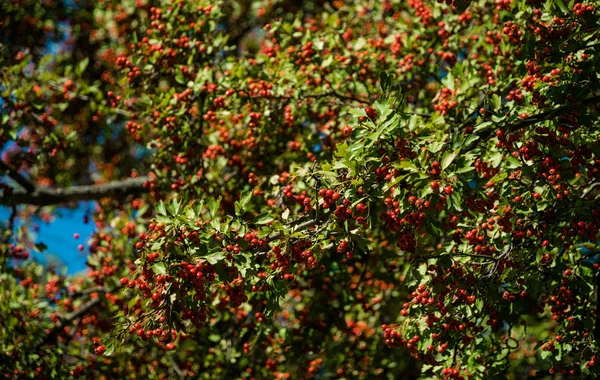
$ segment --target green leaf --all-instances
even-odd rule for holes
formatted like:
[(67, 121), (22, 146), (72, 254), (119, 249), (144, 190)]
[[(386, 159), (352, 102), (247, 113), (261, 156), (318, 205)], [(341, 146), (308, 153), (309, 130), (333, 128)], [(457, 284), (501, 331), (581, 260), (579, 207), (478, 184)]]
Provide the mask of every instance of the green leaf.
[(333, 61), (333, 55), (330, 55), (322, 61), (321, 66), (322, 68), (326, 68), (326, 67), (330, 66)]
[(454, 91), (455, 87), (455, 81), (452, 72), (448, 72), (448, 75), (443, 79), (442, 80), (442, 84), (452, 91)]
[(274, 220), (273, 216), (268, 213), (262, 213), (255, 218), (254, 221), (255, 224), (266, 224)]
[(385, 94), (390, 90), (391, 84), (391, 76), (383, 70), (380, 74), (380, 86), (384, 94)]
[(497, 94), (493, 94), (492, 97), (491, 101), (494, 112), (502, 108), (502, 102), (501, 97)]
[(457, 152), (456, 151), (452, 152), (447, 152), (449, 151), (445, 152), (442, 158), (441, 167), (442, 170), (445, 170), (453, 161), (456, 157), (457, 156)]
[(412, 115), (409, 120), (408, 126), (408, 130), (411, 132), (416, 128), (417, 124), (418, 116), (416, 115)]
[(111, 356), (113, 353), (115, 349), (115, 343), (112, 339), (106, 344), (105, 348), (105, 352), (104, 355), (107, 356)]
[(185, 84), (186, 82), (185, 78), (180, 70), (177, 70), (175, 77), (176, 82), (180, 84)]
[(563, 0), (555, 0), (556, 5), (557, 5), (561, 12), (565, 15), (570, 13), (569, 9), (566, 5)]
[(252, 196), (252, 191), (246, 191), (241, 194), (240, 199), (239, 201), (236, 201), (234, 206), (236, 215), (241, 215), (243, 211), (244, 211), (246, 207), (245, 207), (249, 202)]
[(161, 199), (158, 204), (156, 208), (157, 215), (166, 216), (167, 216), (166, 210), (164, 204), (164, 203)]
[(452, 204), (457, 211), (463, 211), (462, 205), (462, 201), (461, 196), (459, 191), (454, 191), (450, 196), (450, 197), (452, 200)]
[(436, 142), (431, 142), (431, 143), (427, 145), (427, 150), (432, 153), (436, 153), (440, 151), (443, 147), (444, 146), (444, 142), (442, 141), (434, 141)]
[(221, 251), (219, 250), (216, 251), (203, 257), (202, 258), (206, 260), (208, 262), (213, 265), (224, 259), (225, 257)]
[(80, 61), (77, 65), (76, 69), (76, 73), (79, 77), (85, 71), (89, 63), (89, 59), (90, 58), (86, 57)]
[(251, 199), (253, 192), (251, 190), (244, 192), (240, 197), (240, 203), (243, 209), (248, 204)]
[(218, 208), (219, 208), (221, 200), (221, 197), (219, 197), (216, 201), (214, 198), (209, 200), (208, 205), (209, 212), (211, 219), (214, 219), (216, 217)]
[(363, 37), (359, 37), (354, 44), (354, 46), (353, 47), (355, 51), (361, 50), (362, 48), (366, 46), (367, 42), (367, 40)]
[(167, 272), (167, 268), (165, 263), (163, 262), (158, 262), (152, 265), (153, 270), (156, 274), (165, 275)]
[(491, 156), (490, 161), (493, 167), (496, 168), (498, 167), (503, 158), (503, 156), (502, 152), (496, 152)]
[(481, 123), (475, 127), (473, 132), (476, 133), (478, 133), (489, 128), (489, 127), (493, 125), (494, 124), (490, 121), (486, 121)]
[(506, 167), (509, 169), (513, 169), (521, 167), (521, 162), (516, 158), (511, 155), (509, 155), (506, 160)]

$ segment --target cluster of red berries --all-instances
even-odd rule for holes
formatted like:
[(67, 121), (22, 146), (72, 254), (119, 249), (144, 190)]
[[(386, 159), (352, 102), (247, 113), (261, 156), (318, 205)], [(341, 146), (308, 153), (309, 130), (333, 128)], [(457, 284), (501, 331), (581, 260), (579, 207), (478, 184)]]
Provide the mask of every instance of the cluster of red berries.
[(457, 368), (444, 368), (442, 371), (442, 375), (444, 379), (460, 380), (464, 380), (466, 378), (459, 372), (461, 371)]
[(579, 17), (583, 17), (586, 12), (592, 13), (594, 10), (594, 6), (590, 4), (589, 4), (578, 3), (574, 4), (573, 9), (574, 13)]
[(20, 259), (25, 260), (29, 258), (29, 252), (25, 249), (24, 249), (20, 246), (16, 246), (13, 244), (9, 244), (8, 249), (8, 254), (12, 257), (16, 259)]
[[(458, 103), (454, 100), (452, 98), (456, 92), (448, 88), (442, 88), (440, 92), (438, 101), (434, 105), (434, 109), (442, 115), (447, 115), (449, 111), (457, 107)], [(451, 58), (445, 57), (445, 61)]]

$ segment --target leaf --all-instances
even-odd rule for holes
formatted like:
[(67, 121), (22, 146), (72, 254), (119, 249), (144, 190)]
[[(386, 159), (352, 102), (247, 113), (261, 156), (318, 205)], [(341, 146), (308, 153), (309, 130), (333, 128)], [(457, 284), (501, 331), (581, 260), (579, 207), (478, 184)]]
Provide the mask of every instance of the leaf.
[(460, 212), (461, 211), (463, 211), (462, 205), (462, 201), (461, 196), (459, 191), (454, 191), (450, 196), (451, 200), (452, 198), (452, 203), (455, 209)]
[(442, 158), (441, 167), (442, 170), (445, 170), (453, 161), (456, 157), (457, 156), (457, 152), (455, 151), (453, 152), (445, 152)]
[(569, 9), (566, 5), (563, 0), (555, 0), (555, 2), (558, 7), (563, 14), (565, 14), (565, 15), (570, 13)]
[(181, 208), (181, 203), (179, 200), (175, 199), (172, 202), (172, 206), (173, 216), (179, 215), (179, 212)]
[(353, 116), (357, 118), (365, 116), (367, 116), (365, 109), (361, 108), (353, 108), (349, 110), (349, 113)]
[(283, 220), (287, 220), (289, 216), (290, 212), (290, 210), (291, 209), (287, 208), (286, 209), (282, 214), (282, 218)]
[(224, 259), (225, 257), (221, 251), (219, 250), (216, 251), (203, 257), (202, 258), (206, 260), (208, 262), (213, 265)]
[(235, 211), (236, 215), (241, 215), (241, 213), (245, 210), (246, 206), (249, 202), (252, 196), (252, 191), (246, 191), (241, 194), (240, 199), (240, 200), (235, 202)]
[(367, 42), (365, 38), (363, 37), (359, 37), (356, 41), (353, 47), (355, 51), (361, 50), (362, 48), (366, 46)]
[(487, 121), (481, 123), (475, 127), (473, 132), (476, 133), (478, 133), (484, 130), (489, 128), (493, 123), (491, 121)]
[(506, 167), (509, 169), (513, 169), (521, 167), (521, 162), (516, 158), (509, 154), (506, 160)]
[(496, 168), (498, 167), (503, 158), (503, 156), (502, 152), (496, 152), (491, 156), (490, 161), (493, 167)]
[(330, 66), (333, 61), (333, 55), (329, 55), (327, 58), (322, 61), (321, 66), (322, 68), (326, 68), (326, 67)]
[(436, 141), (429, 144), (428, 143), (427, 150), (432, 153), (436, 153), (440, 151), (443, 147), (444, 146), (444, 142), (442, 141)]
[(255, 224), (266, 224), (274, 220), (273, 216), (272, 216), (268, 213), (262, 213), (255, 218), (254, 221)]
[(77, 64), (76, 70), (76, 74), (80, 76), (86, 69), (89, 63), (89, 58), (87, 57), (83, 59)]
[(336, 150), (335, 155), (340, 158), (346, 158), (348, 153), (348, 144), (345, 142), (336, 145)]
[(182, 72), (179, 70), (177, 70), (175, 78), (176, 82), (180, 84), (185, 84), (185, 82), (186, 82)]
[(208, 207), (210, 216), (213, 220), (215, 218), (217, 213), (217, 209), (219, 208), (221, 200), (221, 197), (219, 197), (216, 201), (214, 198), (209, 200)]
[(163, 262), (158, 262), (152, 265), (153, 270), (156, 274), (165, 275), (167, 272), (166, 268), (166, 264)]
[(412, 115), (409, 120), (408, 127), (408, 129), (411, 133), (416, 128), (417, 124), (417, 119), (418, 119), (417, 115)]
[(253, 193), (250, 189), (249, 191), (243, 192), (241, 196), (240, 197), (240, 203), (243, 209), (247, 204), (248, 204), (253, 194)]
[(165, 203), (161, 200), (158, 204), (156, 209), (157, 215), (166, 216), (167, 216), (166, 210), (164, 204)]
[(491, 101), (493, 108), (493, 110), (497, 111), (497, 110), (501, 109), (502, 105), (502, 101), (501, 97), (497, 94), (493, 94), (492, 97)]
[(391, 77), (389, 74), (384, 71), (383, 70), (380, 74), (380, 86), (384, 94), (386, 94), (389, 90), (391, 86)]
[(115, 349), (115, 342), (111, 339), (106, 345), (104, 355), (107, 356), (111, 356), (113, 353)]

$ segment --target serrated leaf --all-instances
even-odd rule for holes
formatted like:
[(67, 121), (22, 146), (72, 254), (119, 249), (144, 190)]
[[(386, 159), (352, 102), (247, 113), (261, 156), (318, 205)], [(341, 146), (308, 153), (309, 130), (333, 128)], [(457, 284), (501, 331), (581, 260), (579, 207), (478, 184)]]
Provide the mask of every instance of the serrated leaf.
[(224, 259), (225, 257), (221, 251), (220, 250), (212, 253), (203, 257), (202, 258), (206, 260), (208, 262), (213, 265)]
[(165, 207), (164, 203), (161, 199), (158, 204), (156, 208), (157, 215), (166, 216), (167, 216), (166, 210)]
[(436, 141), (427, 145), (427, 150), (432, 153), (436, 153), (440, 151), (443, 147), (444, 146), (444, 142), (440, 141)]

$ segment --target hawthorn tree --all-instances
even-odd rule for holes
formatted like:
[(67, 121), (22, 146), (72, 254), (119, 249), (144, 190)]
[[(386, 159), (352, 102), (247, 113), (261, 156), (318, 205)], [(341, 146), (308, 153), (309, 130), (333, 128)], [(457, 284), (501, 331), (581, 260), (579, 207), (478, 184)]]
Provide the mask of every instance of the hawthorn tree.
[[(0, 241), (0, 372), (7, 378), (305, 378), (376, 379), (417, 378), (472, 379), (547, 377), (597, 378), (600, 374), (599, 262), (600, 185), (600, 26), (598, 5), (592, 1), (482, 0), (475, 1), (369, 0), (300, 2), (283, 0), (237, 1), (146, 0), (62, 1), (11, 0), (0, 3), (0, 174), (0, 203), (11, 211)], [(72, 277), (33, 261), (29, 253), (45, 249), (30, 233), (35, 215), (49, 221), (60, 207), (74, 207), (84, 199), (98, 202), (91, 219), (97, 230), (86, 244), (89, 271)]]

